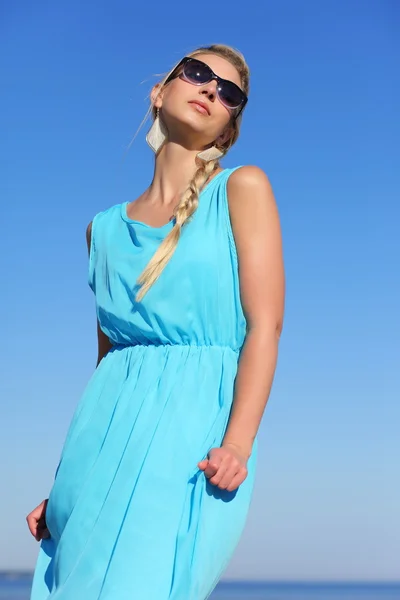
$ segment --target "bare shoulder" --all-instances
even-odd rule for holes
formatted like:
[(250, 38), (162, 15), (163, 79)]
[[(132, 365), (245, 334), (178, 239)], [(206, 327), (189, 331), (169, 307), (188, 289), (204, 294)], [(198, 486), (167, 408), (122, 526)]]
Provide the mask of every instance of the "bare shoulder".
[(232, 188), (243, 185), (257, 186), (269, 183), (268, 177), (264, 170), (259, 167), (255, 165), (246, 165), (238, 168), (229, 176), (228, 183)]
[(89, 252), (90, 250), (91, 240), (92, 224), (92, 220), (88, 225), (86, 229), (86, 239)]
[(237, 225), (236, 230), (241, 222), (256, 222), (260, 225), (259, 218), (265, 223), (265, 220), (271, 221), (270, 217), (273, 213), (277, 217), (277, 207), (272, 186), (268, 177), (264, 170), (257, 166), (253, 165), (245, 165), (237, 169), (229, 176), (227, 186), (227, 194), (230, 214), (233, 226)]
[(282, 239), (278, 211), (269, 179), (263, 170), (255, 166), (246, 165), (233, 171), (228, 179), (227, 189), (229, 212), (239, 265), (239, 276), (241, 300), (248, 326), (247, 332), (254, 328), (260, 331), (273, 332), (279, 336), (282, 328), (284, 304), (285, 282)]

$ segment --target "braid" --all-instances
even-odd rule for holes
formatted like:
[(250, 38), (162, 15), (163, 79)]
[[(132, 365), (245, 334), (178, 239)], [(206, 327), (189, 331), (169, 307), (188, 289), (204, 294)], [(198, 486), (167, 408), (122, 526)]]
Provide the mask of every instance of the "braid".
[(183, 225), (189, 221), (195, 212), (198, 206), (200, 192), (211, 175), (218, 165), (218, 159), (216, 159), (202, 164), (197, 170), (190, 183), (187, 190), (183, 193), (180, 201), (174, 211), (174, 215), (176, 222), (172, 230), (162, 242), (157, 250), (150, 260), (146, 267), (137, 279), (137, 283), (142, 285), (135, 299), (138, 303), (159, 277), (172, 256), (177, 246)]
[(174, 213), (177, 221), (181, 226), (193, 215), (198, 206), (199, 197), (201, 190), (211, 174), (215, 169), (215, 163), (218, 161), (210, 161), (210, 163), (206, 163), (198, 168), (186, 191), (182, 196), (180, 202), (176, 208)]

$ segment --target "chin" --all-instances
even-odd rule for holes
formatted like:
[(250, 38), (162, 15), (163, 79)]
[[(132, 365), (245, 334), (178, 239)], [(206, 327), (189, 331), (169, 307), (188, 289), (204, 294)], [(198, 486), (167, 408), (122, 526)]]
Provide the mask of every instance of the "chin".
[(205, 127), (205, 121), (207, 117), (198, 112), (188, 104), (181, 108), (179, 114), (177, 118), (181, 124), (188, 127), (196, 132), (200, 132), (204, 131)]

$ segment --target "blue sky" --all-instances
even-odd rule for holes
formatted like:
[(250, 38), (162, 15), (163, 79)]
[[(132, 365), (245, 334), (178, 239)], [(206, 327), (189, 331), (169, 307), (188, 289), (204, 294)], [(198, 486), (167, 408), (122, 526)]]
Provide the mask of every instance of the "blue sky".
[(4, 369), (1, 380), (2, 410), (0, 441), (2, 465), (0, 568), (33, 568), (38, 547), (26, 528), (25, 515), (48, 494), (72, 413), (95, 366), (97, 353), (93, 294), (87, 284), (86, 226), (96, 212), (139, 195), (150, 184), (154, 158), (143, 137), (151, 123), (146, 123), (126, 155), (125, 150), (145, 114), (151, 86), (187, 52), (202, 44), (227, 43), (242, 50), (251, 68), (251, 91), (239, 140), (222, 165), (255, 164), (266, 170), (272, 184), (281, 216), (287, 284), (286, 313), (276, 377), (259, 434), (259, 459), (256, 486), (247, 527), (224, 578), (293, 579), (394, 579), (399, 577), (400, 523), (397, 512), (400, 500), (399, 453), (400, 395), (399, 368), (400, 302), (399, 255), (399, 103), (400, 7), (395, 1), (279, 1), (201, 5), (178, 2), (140, 9), (136, 2), (72, 2), (10, 4), (2, 9), (1, 35), (2, 93), (0, 98), (2, 230), (0, 241), (3, 279), (1, 363)]

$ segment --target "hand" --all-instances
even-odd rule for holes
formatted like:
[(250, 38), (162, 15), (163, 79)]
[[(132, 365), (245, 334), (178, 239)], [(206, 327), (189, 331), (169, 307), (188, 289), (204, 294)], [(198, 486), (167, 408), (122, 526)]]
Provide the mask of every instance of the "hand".
[(216, 485), (221, 489), (225, 489), (228, 491), (234, 491), (246, 478), (248, 473), (247, 466), (247, 459), (235, 445), (226, 443), (220, 447), (212, 448), (208, 454), (208, 458), (203, 460), (198, 463), (198, 467), (203, 470), (205, 475), (212, 484)]
[(50, 533), (47, 527), (45, 518), (48, 499), (45, 499), (30, 513), (27, 515), (26, 519), (31, 533), (38, 542), (43, 538), (46, 538), (50, 537)]

